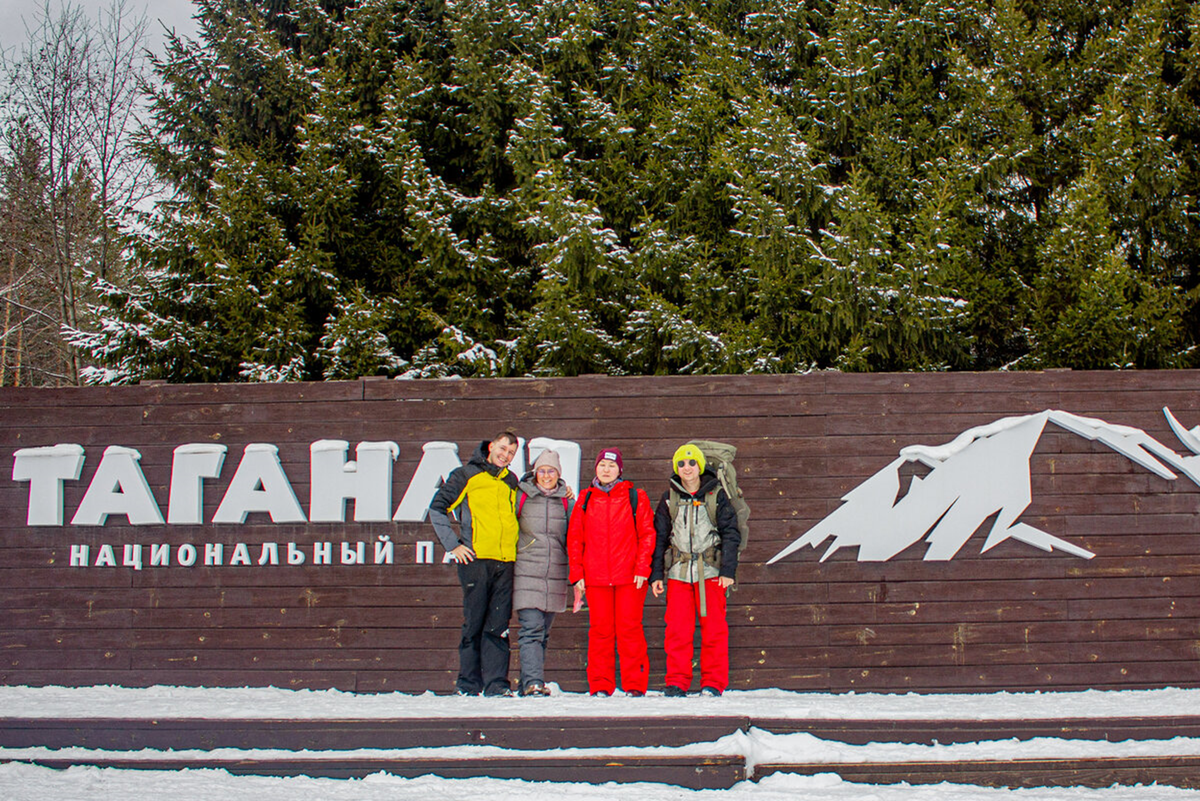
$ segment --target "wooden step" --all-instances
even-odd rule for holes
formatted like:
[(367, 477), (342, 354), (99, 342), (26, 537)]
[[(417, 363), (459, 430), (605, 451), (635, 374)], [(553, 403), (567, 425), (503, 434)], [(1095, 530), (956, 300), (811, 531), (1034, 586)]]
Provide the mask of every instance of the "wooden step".
[(1081, 786), (1099, 788), (1115, 785), (1147, 785), (1155, 783), (1189, 789), (1200, 789), (1200, 757), (1163, 756), (1131, 758), (1080, 758), (1013, 760), (923, 761), (888, 763), (838, 763), (760, 764), (754, 768), (754, 781), (778, 773), (811, 775), (835, 773), (847, 782), (870, 784), (935, 784), (945, 782), (970, 785), (1013, 788)]
[(872, 742), (939, 743), (944, 744), (1014, 739), (1025, 740), (1043, 737), (1117, 742), (1127, 740), (1159, 740), (1177, 737), (1200, 737), (1200, 715), (1142, 718), (1080, 718), (993, 720), (917, 720), (891, 719), (861, 720), (846, 719), (753, 718), (750, 725), (776, 734), (807, 733), (822, 739), (860, 745)]
[[(248, 759), (201, 758), (134, 760), (117, 753), (72, 758), (46, 757), (16, 760), (56, 768), (78, 765), (139, 769), (221, 768), (237, 774), (352, 778), (382, 771), (405, 777), (433, 774), (449, 778), (487, 776), (544, 781), (619, 782), (648, 781), (700, 788), (725, 788), (746, 777), (743, 756), (522, 756), (520, 751), (583, 748), (674, 746), (710, 741), (754, 727), (779, 734), (805, 732), (826, 740), (857, 744), (872, 742), (953, 743), (1045, 737), (1086, 740), (1164, 740), (1179, 736), (1200, 737), (1200, 716), (1023, 720), (868, 720), (674, 716), (641, 718), (521, 717), (308, 720), (130, 719), (72, 719), (0, 718), (0, 746), (8, 748), (89, 748), (101, 751), (238, 749), (327, 752), (489, 744), (515, 753), (483, 758), (366, 758), (329, 753), (318, 756)], [(835, 763), (762, 764), (754, 768), (754, 779), (782, 772), (807, 774), (836, 773), (853, 783), (957, 783), (1004, 787), (1081, 786), (1152, 783), (1200, 789), (1200, 756)]]
[(540, 750), (559, 748), (603, 748), (621, 746), (675, 746), (712, 741), (749, 726), (747, 717), (648, 717), (605, 718), (569, 717), (376, 719), (335, 720), (91, 719), (0, 718), (0, 747), (81, 747), (105, 750), (169, 749), (180, 750), (227, 748), (305, 750), (391, 749), (461, 745), (490, 745), (509, 749)]
[(628, 746), (673, 746), (712, 741), (731, 733), (753, 727), (780, 734), (803, 732), (827, 740), (856, 744), (873, 742), (954, 743), (1043, 737), (1111, 741), (1169, 739), (1173, 737), (1200, 737), (1200, 716), (1141, 718), (1075, 718), (1036, 720), (876, 720), (745, 717), (652, 716), (643, 718), (530, 717), (512, 718), (310, 719), (130, 719), (108, 718), (76, 719), (0, 718), (0, 747), (84, 747), (104, 750), (252, 748), (256, 749), (313, 750), (389, 749), (459, 745), (490, 745), (513, 749), (534, 750)]
[(463, 759), (380, 759), (347, 757), (258, 759), (214, 759), (40, 758), (24, 760), (0, 760), (0, 763), (17, 761), (55, 769), (83, 766), (136, 770), (222, 769), (236, 775), (301, 776), (320, 778), (359, 778), (382, 772), (403, 777), (434, 775), (445, 778), (489, 777), (544, 782), (580, 782), (593, 784), (643, 782), (668, 784), (693, 789), (726, 789), (745, 779), (744, 758), (739, 755), (724, 756), (688, 756), (530, 757), (511, 756)]

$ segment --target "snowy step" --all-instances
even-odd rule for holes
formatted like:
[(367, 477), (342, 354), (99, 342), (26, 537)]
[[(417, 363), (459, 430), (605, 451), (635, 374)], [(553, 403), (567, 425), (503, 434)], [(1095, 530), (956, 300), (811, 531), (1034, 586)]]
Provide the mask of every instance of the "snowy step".
[(1092, 786), (1156, 783), (1200, 790), (1200, 737), (1193, 736), (1200, 721), (1193, 717), (1015, 719), (989, 720), (882, 720), (681, 716), (649, 717), (520, 718), (423, 718), (370, 720), (64, 719), (0, 718), (0, 760), (57, 769), (90, 766), (129, 770), (222, 769), (236, 775), (354, 778), (383, 773), (404, 777), (434, 775), (446, 778), (494, 777), (550, 782), (655, 782), (694, 788), (726, 788), (747, 777), (757, 780), (778, 773), (803, 775), (836, 774), (851, 783), (942, 783), (1013, 787)]
[(780, 773), (811, 775), (835, 773), (844, 781), (867, 784), (938, 784), (942, 783), (1011, 788), (1050, 787), (1082, 787), (1102, 788), (1114, 785), (1167, 785), (1190, 789), (1200, 789), (1200, 756), (1162, 756), (1158, 757), (1130, 757), (994, 760), (835, 763), (762, 763), (754, 767), (754, 780)]
[(222, 748), (308, 750), (392, 749), (468, 745), (488, 745), (512, 749), (599, 748), (618, 746), (675, 746), (714, 740), (752, 725), (745, 716), (647, 716), (643, 717), (514, 717), (367, 719), (136, 719), (100, 718), (88, 719), (0, 718), (0, 747), (13, 748), (41, 747), (54, 748), (81, 747), (106, 750), (167, 749), (210, 749)]
[(777, 734), (807, 733), (824, 740), (855, 744), (875, 742), (954, 743), (1059, 737), (1074, 740), (1138, 741), (1200, 736), (1200, 716), (972, 720), (775, 718), (750, 716), (650, 715), (643, 717), (489, 717), (366, 719), (269, 719), (225, 720), (201, 718), (122, 719), (116, 718), (0, 718), (0, 747), (82, 747), (108, 750), (241, 748), (245, 749), (330, 750), (485, 745), (526, 750), (628, 746), (677, 746), (714, 740), (734, 732), (755, 728)]
[(1046, 787), (1131, 785), (1156, 783), (1193, 789), (1200, 788), (1200, 738), (1177, 736), (1149, 739), (1102, 740), (1052, 736), (1027, 739), (1010, 738), (951, 743), (875, 742), (860, 745), (822, 738), (810, 732), (777, 733), (752, 728), (742, 750), (747, 756), (747, 772), (756, 780), (778, 773), (802, 775), (838, 774), (844, 782), (876, 784), (958, 784), (1000, 787)]
[(1139, 741), (1169, 739), (1175, 737), (1200, 737), (1200, 715), (1175, 716), (1026, 719), (964, 720), (942, 719), (858, 719), (752, 718), (751, 726), (777, 734), (807, 733), (823, 739), (855, 744), (877, 742), (934, 743), (964, 743), (1013, 739), (1060, 738), (1075, 740)]
[(740, 755), (716, 756), (587, 756), (555, 757), (510, 755), (501, 757), (479, 757), (447, 759), (425, 758), (367, 758), (332, 755), (321, 756), (230, 759), (181, 758), (127, 758), (118, 756), (61, 758), (55, 757), (14, 760), (0, 759), (0, 764), (16, 761), (56, 769), (84, 766), (129, 770), (174, 771), (188, 769), (221, 769), (235, 775), (288, 776), (349, 779), (384, 773), (407, 778), (430, 775), (446, 778), (506, 778), (542, 782), (584, 782), (593, 784), (643, 782), (663, 783), (693, 789), (727, 789), (745, 778), (745, 758)]

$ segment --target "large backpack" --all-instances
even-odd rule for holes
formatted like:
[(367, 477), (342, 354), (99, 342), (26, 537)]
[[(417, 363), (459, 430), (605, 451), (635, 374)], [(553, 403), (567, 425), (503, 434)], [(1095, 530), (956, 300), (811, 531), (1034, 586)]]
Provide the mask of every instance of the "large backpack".
[[(712, 468), (718, 479), (720, 488), (724, 490), (736, 513), (737, 525), (740, 535), (739, 554), (747, 547), (749, 533), (748, 522), (750, 509), (737, 483), (737, 471), (734, 461), (737, 451), (736, 446), (716, 441), (694, 440), (689, 443), (699, 448), (704, 455), (707, 466)], [(716, 527), (717, 513), (717, 503), (716, 492), (712, 491), (706, 496), (705, 504), (710, 521)], [(679, 501), (678, 495), (673, 490), (669, 494), (668, 506), (672, 520), (676, 517)]]

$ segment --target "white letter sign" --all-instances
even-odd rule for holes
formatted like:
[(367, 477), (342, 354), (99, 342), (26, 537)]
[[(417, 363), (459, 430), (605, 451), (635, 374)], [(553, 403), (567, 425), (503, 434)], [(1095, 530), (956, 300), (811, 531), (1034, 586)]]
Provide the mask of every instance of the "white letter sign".
[(131, 525), (163, 525), (163, 518), (139, 464), (142, 455), (136, 450), (119, 446), (109, 446), (105, 451), (100, 464), (72, 521), (72, 525), (104, 525), (109, 514), (126, 515)]
[(355, 502), (355, 522), (386, 522), (391, 518), (392, 463), (399, 456), (399, 446), (393, 442), (361, 442), (356, 449), (357, 460), (349, 463), (346, 459), (349, 443), (342, 440), (321, 440), (310, 445), (310, 520), (314, 522), (343, 522), (345, 518), (345, 501), (352, 498)]
[(76, 444), (60, 444), (55, 446), (28, 448), (17, 450), (14, 455), (13, 479), (17, 481), (30, 481), (30, 487), (27, 512), (27, 526), (63, 526), (63, 480), (79, 480), (84, 462), (84, 448)]
[(199, 524), (203, 522), (203, 479), (219, 477), (227, 449), (225, 445), (207, 444), (190, 444), (177, 447), (174, 451), (168, 510), (168, 522), (172, 524)]
[(242, 460), (213, 519), (217, 523), (243, 523), (250, 512), (266, 512), (275, 523), (305, 522), (305, 517), (279, 459), (277, 446), (268, 444), (251, 444), (246, 446)]

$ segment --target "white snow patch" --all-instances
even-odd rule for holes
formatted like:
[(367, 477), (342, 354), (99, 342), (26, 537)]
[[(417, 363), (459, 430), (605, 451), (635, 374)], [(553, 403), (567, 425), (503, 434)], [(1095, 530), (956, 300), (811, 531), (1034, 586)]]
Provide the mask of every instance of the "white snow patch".
[(786, 719), (883, 720), (992, 720), (1165, 717), (1200, 708), (1200, 689), (1169, 688), (1146, 690), (963, 694), (802, 693), (776, 689), (730, 691), (718, 699), (691, 697), (684, 704), (654, 692), (643, 698), (593, 698), (585, 693), (568, 693), (551, 684), (554, 695), (547, 699), (493, 698), (394, 693), (358, 694), (336, 690), (292, 690), (273, 688), (115, 687), (0, 687), (0, 715), (16, 718), (290, 719), (517, 718), (560, 717), (642, 717), (654, 715), (715, 715)]
[[(743, 755), (749, 768), (766, 763), (828, 763), (832, 772), (814, 776), (775, 774), (757, 782), (744, 781), (727, 790), (699, 790), (645, 783), (595, 785), (494, 779), (399, 778), (383, 772), (352, 780), (237, 776), (222, 770), (200, 769), (169, 771), (75, 767), (57, 771), (20, 762), (0, 763), (0, 797), (8, 801), (151, 798), (276, 801), (401, 801), (405, 800), (474, 801), (488, 797), (556, 801), (566, 795), (578, 801), (597, 799), (685, 799), (689, 801), (1075, 801), (1200, 801), (1200, 792), (1167, 787), (993, 789), (951, 784), (871, 786), (845, 782), (833, 772), (841, 762), (1187, 755), (1200, 755), (1200, 739), (1182, 738), (1153, 742), (1077, 741), (1047, 738), (944, 745), (877, 743), (861, 746), (825, 741), (807, 734), (777, 734), (753, 730), (676, 748), (559, 749), (522, 754), (553, 755)], [(498, 699), (392, 694), (359, 695), (336, 691), (296, 691), (271, 688), (123, 688), (0, 687), (0, 708), (7, 717), (58, 718), (361, 719), (455, 717), (644, 717), (658, 715), (750, 715), (775, 718), (979, 720), (1169, 716), (1200, 707), (1200, 690), (1175, 689), (1054, 693), (1006, 693), (947, 695), (823, 694), (777, 690), (731, 691), (720, 699), (667, 699), (655, 693), (645, 698), (618, 697), (603, 699), (558, 691), (550, 699)], [(249, 750), (104, 752), (85, 749), (0, 749), (0, 760), (75, 757), (265, 759), (274, 757), (411, 759), (421, 757), (470, 759), (507, 753), (491, 745), (331, 752)]]

